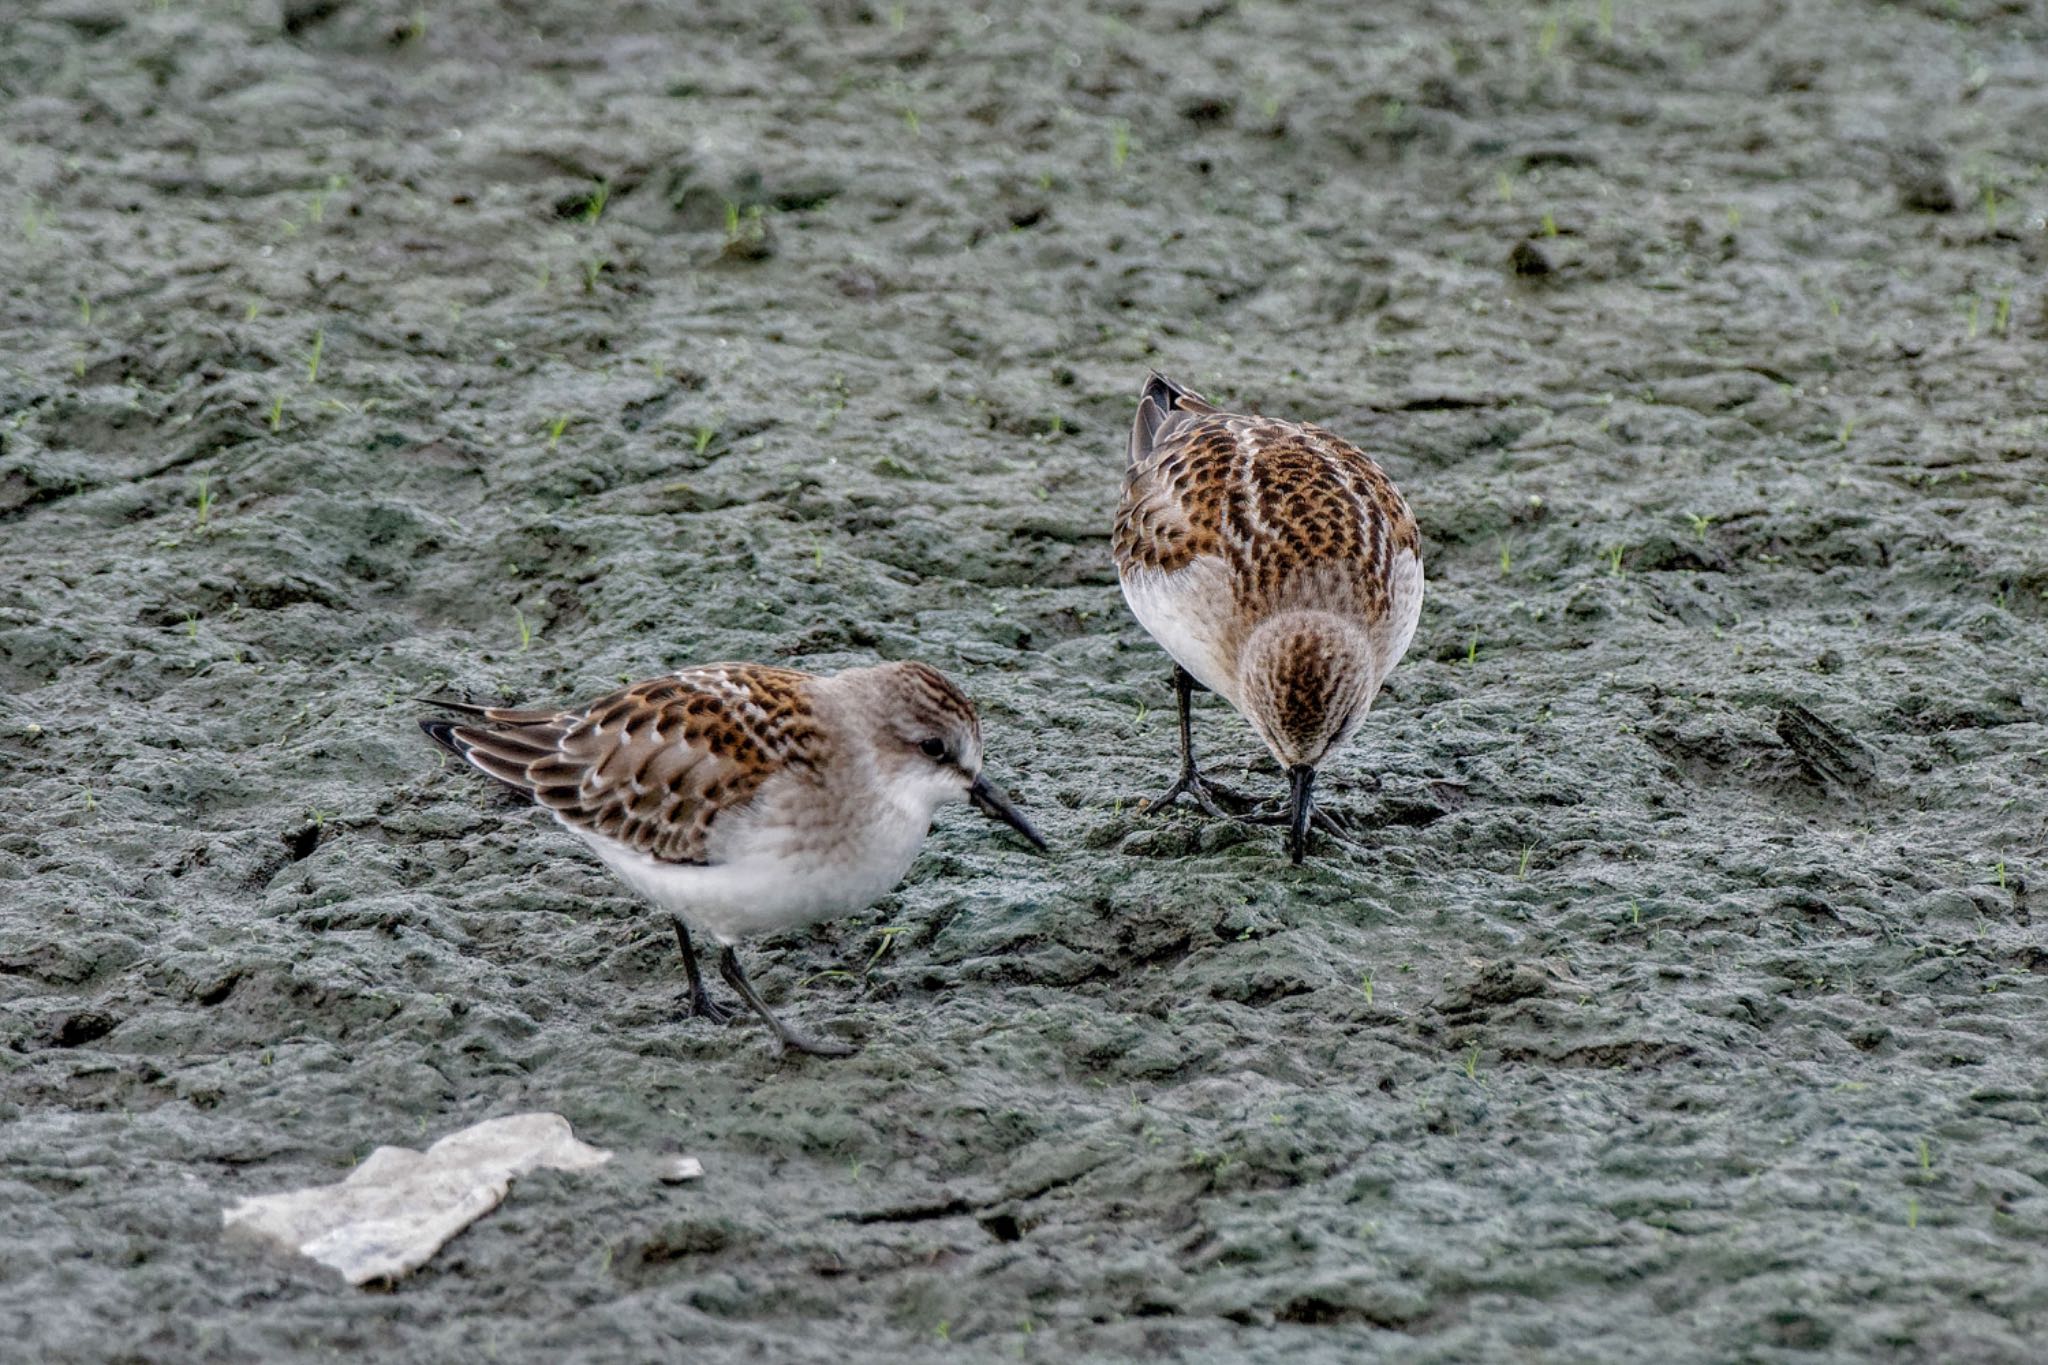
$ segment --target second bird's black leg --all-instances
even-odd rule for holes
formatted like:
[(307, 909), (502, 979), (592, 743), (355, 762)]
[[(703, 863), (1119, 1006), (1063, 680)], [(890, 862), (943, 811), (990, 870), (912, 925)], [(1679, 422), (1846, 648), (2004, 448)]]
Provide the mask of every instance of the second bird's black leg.
[(778, 1042), (778, 1052), (786, 1050), (824, 1057), (846, 1057), (858, 1051), (854, 1046), (834, 1041), (814, 1040), (792, 1031), (772, 1013), (746, 977), (733, 947), (724, 945), (721, 950), (719, 965), (722, 976), (769, 1026)]
[(680, 916), (670, 916), (683, 957), (688, 983), (690, 1010), (692, 1016), (705, 1018), (716, 1024), (727, 1024), (735, 1014), (731, 1009), (712, 1000), (705, 988), (695, 950), (686, 926)]
[(1249, 803), (1248, 797), (1203, 777), (1198, 771), (1192, 751), (1191, 696), (1200, 685), (1188, 671), (1176, 664), (1173, 677), (1177, 703), (1179, 737), (1182, 766), (1178, 779), (1165, 793), (1147, 802), (1146, 810), (1155, 810), (1170, 804), (1184, 793), (1190, 795), (1201, 809), (1212, 816), (1229, 819), (1233, 815), (1218, 804), (1219, 800), (1244, 805)]

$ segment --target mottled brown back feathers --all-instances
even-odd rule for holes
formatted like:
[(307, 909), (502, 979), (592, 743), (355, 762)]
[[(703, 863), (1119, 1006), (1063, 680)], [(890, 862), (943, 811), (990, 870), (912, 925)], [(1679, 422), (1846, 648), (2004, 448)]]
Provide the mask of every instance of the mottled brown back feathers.
[(554, 711), (466, 708), (482, 723), (426, 724), (427, 732), (476, 767), (525, 794), (572, 826), (602, 834), (664, 862), (702, 862), (713, 824), (721, 812), (743, 806), (770, 775), (783, 768), (815, 769), (824, 756), (825, 741), (807, 695), (813, 675), (764, 665), (723, 664), (698, 667), (632, 685), (577, 708)]
[(1294, 606), (1354, 611), (1369, 620), (1383, 619), (1389, 610), (1388, 579), (1392, 558), (1401, 548), (1420, 553), (1420, 534), (1403, 499), (1380, 467), (1358, 447), (1315, 425), (1219, 412), (1197, 398), (1178, 423), (1147, 416), (1143, 408), (1156, 400), (1149, 386), (1132, 440), (1133, 460), (1127, 472), (1113, 538), (1113, 550), (1120, 572), (1147, 569), (1171, 574), (1208, 555), (1226, 565), (1236, 601), (1264, 613)]

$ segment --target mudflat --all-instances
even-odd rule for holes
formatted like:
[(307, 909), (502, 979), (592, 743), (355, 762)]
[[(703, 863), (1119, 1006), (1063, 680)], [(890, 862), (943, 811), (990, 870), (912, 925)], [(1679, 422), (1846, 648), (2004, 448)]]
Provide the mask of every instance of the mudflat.
[[(2048, 167), (2048, 17), (2032, 3), (1579, 3), (983, 5), (47, 0), (0, 19), (0, 1058), (0, 1353), (45, 1361), (394, 1360), (2021, 1361), (2048, 1335), (2048, 949), (2038, 920), (2048, 835)], [(409, 697), (565, 701), (685, 663), (748, 658), (826, 669), (921, 657), (956, 677), (981, 706), (991, 769), (1056, 846), (1040, 857), (966, 810), (946, 811), (906, 886), (867, 915), (749, 949), (752, 975), (790, 1021), (865, 1043), (850, 1061), (776, 1063), (756, 1027), (685, 1020), (672, 935), (565, 834), (439, 759)], [(1320, 422), (1370, 450), (1415, 507), (1431, 585), (1415, 647), (1319, 791), (1357, 837), (1289, 868), (1277, 832), (1140, 809), (1176, 772), (1169, 665), (1120, 602), (1107, 541), (1135, 393), (1154, 366), (1229, 406)], [(537, 1174), (391, 1294), (221, 1239), (220, 1208), (246, 1195), (337, 1180), (366, 1153), (534, 1109), (623, 1157), (596, 1172)], [(1219, 779), (1278, 792), (1282, 780), (1238, 717), (1200, 698), (1196, 742)], [(699, 1156), (703, 1180), (666, 1186), (634, 1154)]]

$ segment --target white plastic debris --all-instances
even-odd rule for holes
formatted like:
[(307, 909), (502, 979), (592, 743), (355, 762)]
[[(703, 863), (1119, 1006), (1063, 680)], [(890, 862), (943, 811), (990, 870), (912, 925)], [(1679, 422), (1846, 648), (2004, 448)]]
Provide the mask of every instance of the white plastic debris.
[(678, 1184), (696, 1180), (703, 1176), (703, 1166), (698, 1158), (687, 1156), (676, 1156), (664, 1160), (657, 1169), (657, 1178), (664, 1184)]
[(612, 1153), (578, 1141), (562, 1115), (536, 1112), (489, 1120), (443, 1137), (423, 1153), (402, 1147), (379, 1147), (341, 1183), (246, 1198), (223, 1212), (224, 1228), (273, 1242), (336, 1269), (353, 1285), (397, 1280), (417, 1269), (451, 1238), (505, 1199), (514, 1176), (541, 1167), (569, 1170), (589, 1169), (609, 1161)]

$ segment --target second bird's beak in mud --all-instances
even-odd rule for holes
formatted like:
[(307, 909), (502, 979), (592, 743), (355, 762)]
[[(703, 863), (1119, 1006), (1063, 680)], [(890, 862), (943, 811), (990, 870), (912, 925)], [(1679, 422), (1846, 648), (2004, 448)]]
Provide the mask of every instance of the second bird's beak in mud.
[(1303, 763), (1288, 770), (1291, 792), (1291, 803), (1288, 844), (1291, 861), (1298, 866), (1303, 862), (1306, 850), (1307, 833), (1313, 812), (1312, 787), (1316, 769)]
[(1049, 846), (1003, 791), (985, 776), (977, 776), (968, 790), (967, 798), (975, 808), (990, 819), (999, 820), (1013, 827), (1041, 851)]

